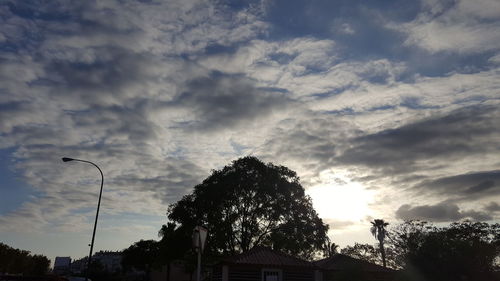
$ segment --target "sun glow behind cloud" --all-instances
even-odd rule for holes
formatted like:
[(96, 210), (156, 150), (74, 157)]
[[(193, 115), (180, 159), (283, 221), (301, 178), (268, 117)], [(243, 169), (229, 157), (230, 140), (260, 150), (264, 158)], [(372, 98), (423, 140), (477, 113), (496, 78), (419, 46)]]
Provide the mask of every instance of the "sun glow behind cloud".
[(312, 198), (314, 207), (321, 217), (327, 220), (334, 220), (338, 221), (358, 223), (371, 214), (369, 206), (374, 199), (375, 192), (371, 190), (367, 190), (362, 184), (350, 180), (347, 174), (329, 170), (320, 173), (320, 183), (308, 189), (307, 194)]

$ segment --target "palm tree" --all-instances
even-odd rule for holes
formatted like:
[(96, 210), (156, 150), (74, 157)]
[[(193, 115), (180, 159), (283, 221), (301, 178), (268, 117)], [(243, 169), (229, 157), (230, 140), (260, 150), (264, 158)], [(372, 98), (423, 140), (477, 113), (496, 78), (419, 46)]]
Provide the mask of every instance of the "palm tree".
[(387, 232), (386, 227), (390, 224), (381, 219), (373, 219), (375, 220), (371, 222), (372, 226), (370, 230), (373, 236), (379, 241), (379, 245), (382, 257), (383, 265), (385, 268), (386, 266), (386, 255), (384, 245), (384, 240), (387, 235)]
[(330, 241), (330, 239), (328, 239), (326, 243), (325, 248), (324, 254), (328, 257), (333, 257), (336, 253), (337, 255), (338, 251), (339, 245)]
[(159, 243), (160, 254), (159, 261), (167, 265), (166, 272), (166, 281), (170, 281), (171, 269), (171, 264), (174, 259), (180, 256), (183, 252), (182, 241), (179, 241), (178, 237), (179, 235), (179, 230), (174, 223), (168, 221), (167, 225), (162, 225), (161, 229), (159, 230), (158, 235), (161, 239)]

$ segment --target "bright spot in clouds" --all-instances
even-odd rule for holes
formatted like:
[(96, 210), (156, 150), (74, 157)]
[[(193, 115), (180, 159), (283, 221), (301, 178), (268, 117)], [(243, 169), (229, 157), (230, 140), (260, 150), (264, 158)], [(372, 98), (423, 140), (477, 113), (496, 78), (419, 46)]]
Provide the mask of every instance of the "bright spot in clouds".
[(369, 206), (373, 199), (374, 195), (374, 191), (365, 189), (362, 184), (352, 181), (345, 176), (332, 174), (331, 172), (327, 172), (328, 176), (324, 173), (319, 177), (323, 179), (323, 182), (308, 189), (306, 193), (312, 197), (314, 207), (320, 216), (326, 220), (347, 221), (358, 222), (362, 220), (371, 213)]

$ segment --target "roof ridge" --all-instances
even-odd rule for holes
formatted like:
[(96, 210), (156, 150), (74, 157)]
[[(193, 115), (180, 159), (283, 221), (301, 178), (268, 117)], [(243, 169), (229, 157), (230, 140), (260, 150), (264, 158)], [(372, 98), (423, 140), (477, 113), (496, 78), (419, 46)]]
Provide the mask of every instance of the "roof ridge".
[(258, 245), (253, 247), (249, 250), (245, 252), (240, 253), (224, 259), (227, 262), (232, 262), (237, 263), (241, 262), (244, 263), (246, 258), (251, 258), (253, 255), (258, 256), (264, 256), (270, 257), (274, 256), (276, 258), (272, 258), (278, 263), (284, 265), (290, 264), (294, 264), (300, 266), (314, 267), (313, 262), (296, 257), (278, 250), (273, 249), (269, 247), (265, 246)]
[[(272, 252), (278, 255), (285, 257), (290, 258), (303, 262), (311, 263), (312, 265), (312, 262), (307, 260), (302, 259), (283, 252), (282, 251), (271, 249), (273, 248), (264, 247), (264, 249), (270, 250)], [(261, 245), (260, 247), (262, 247)]]
[(361, 265), (369, 266), (370, 267), (378, 269), (376, 270), (387, 271), (393, 271), (393, 269), (387, 268), (377, 264), (364, 260), (360, 259), (347, 255), (339, 253), (329, 257), (320, 260), (314, 261), (314, 264), (318, 266), (323, 268), (327, 268), (338, 263), (340, 258), (348, 259)]

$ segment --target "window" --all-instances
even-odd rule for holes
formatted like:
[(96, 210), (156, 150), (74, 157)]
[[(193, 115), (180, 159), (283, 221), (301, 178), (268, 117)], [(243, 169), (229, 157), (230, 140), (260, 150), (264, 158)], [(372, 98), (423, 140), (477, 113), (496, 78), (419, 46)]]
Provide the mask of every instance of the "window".
[(281, 270), (277, 269), (263, 269), (262, 272), (262, 281), (280, 281), (282, 280), (281, 275)]

